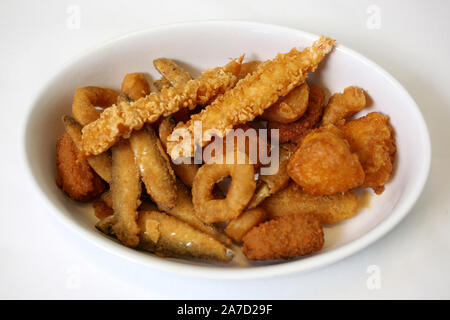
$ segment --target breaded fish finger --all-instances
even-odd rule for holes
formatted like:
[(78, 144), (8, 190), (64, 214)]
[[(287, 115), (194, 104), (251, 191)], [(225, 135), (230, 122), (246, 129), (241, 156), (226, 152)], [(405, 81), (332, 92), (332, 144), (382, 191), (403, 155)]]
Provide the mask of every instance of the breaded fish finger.
[[(322, 36), (310, 47), (301, 52), (294, 48), (289, 53), (279, 54), (273, 60), (269, 60), (261, 64), (255, 72), (247, 75), (244, 79), (240, 80), (234, 88), (226, 92), (198, 114), (193, 115), (187, 123), (178, 124), (175, 130), (184, 128), (190, 135), (190, 141), (184, 142), (182, 148), (177, 147), (180, 142), (173, 133), (168, 140), (168, 152), (171, 157), (190, 156), (194, 155), (194, 122), (201, 121), (203, 131), (214, 130), (222, 139), (226, 134), (227, 129), (231, 129), (237, 125), (250, 121), (259, 116), (282, 96), (286, 95), (295, 87), (305, 82), (308, 72), (314, 71), (325, 56), (333, 47), (334, 40)], [(198, 142), (203, 147), (208, 142), (203, 140)]]
[(285, 216), (263, 223), (249, 231), (243, 238), (243, 251), (247, 258), (253, 260), (262, 260), (287, 259), (299, 256), (307, 255), (321, 250), (324, 243), (324, 236), (322, 226), (320, 220), (316, 215), (309, 213), (295, 214), (291, 216)]
[(175, 206), (177, 197), (176, 186), (176, 177), (170, 165), (170, 161), (162, 147), (159, 139), (151, 126), (148, 125), (138, 131), (133, 132), (130, 138), (131, 147), (134, 153), (141, 178), (145, 185), (147, 191), (160, 210), (164, 211)]
[(199, 78), (189, 81), (181, 91), (174, 88), (164, 88), (160, 93), (152, 93), (134, 102), (123, 102), (106, 109), (101, 113), (100, 118), (93, 122), (83, 128), (83, 151), (85, 156), (102, 153), (112, 146), (120, 137), (128, 138), (133, 130), (139, 130), (146, 123), (152, 123), (158, 120), (162, 116), (168, 116), (176, 112), (182, 108), (193, 108), (198, 104), (202, 105), (208, 103), (211, 99), (227, 90), (235, 85), (237, 81), (236, 75), (239, 73), (241, 64), (242, 58), (232, 61), (224, 67), (220, 67), (204, 71)]
[(139, 228), (137, 222), (138, 214), (137, 209), (140, 203), (141, 187), (141, 183), (139, 177), (139, 173), (135, 163), (135, 157), (128, 140), (121, 139), (111, 150), (112, 154), (112, 175), (111, 188), (115, 221), (113, 229), (119, 240), (128, 247), (136, 247), (139, 243)]
[(358, 199), (356, 195), (353, 191), (326, 196), (313, 196), (306, 193), (296, 183), (292, 182), (286, 188), (264, 200), (260, 206), (265, 209), (270, 218), (274, 218), (286, 215), (290, 215), (298, 213), (313, 213), (319, 216), (323, 224), (332, 224), (352, 217), (356, 214), (358, 207)]
[[(98, 155), (89, 156), (86, 160), (94, 171), (104, 180), (109, 183), (111, 182), (111, 158), (109, 152), (105, 152)], [(63, 123), (66, 131), (70, 136), (75, 144), (80, 153), (82, 149), (82, 132), (81, 134), (82, 127), (73, 117), (65, 115), (63, 118)]]
[(183, 89), (188, 81), (192, 80), (191, 76), (188, 72), (173, 61), (173, 60), (165, 58), (160, 58), (153, 61), (154, 66), (159, 73), (166, 79), (171, 83), (171, 85), (177, 89)]

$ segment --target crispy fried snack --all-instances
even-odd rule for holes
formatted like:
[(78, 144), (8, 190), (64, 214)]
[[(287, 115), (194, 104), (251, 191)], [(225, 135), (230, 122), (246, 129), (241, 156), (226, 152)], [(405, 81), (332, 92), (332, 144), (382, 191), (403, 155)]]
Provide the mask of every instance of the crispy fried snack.
[(270, 175), (260, 175), (257, 184), (255, 193), (247, 207), (247, 209), (251, 209), (256, 207), (265, 199), (281, 190), (287, 186), (290, 180), (287, 170), (287, 166), (289, 162), (290, 157), (296, 148), (296, 144), (284, 144), (279, 146), (279, 168), (276, 174)]
[[(278, 54), (276, 58), (262, 63), (255, 72), (249, 74), (232, 89), (220, 96), (200, 113), (192, 116), (190, 121), (185, 124), (178, 124), (176, 129), (185, 129), (189, 132), (191, 140), (182, 144), (187, 146), (178, 154), (172, 150), (179, 144), (177, 137), (172, 134), (168, 142), (168, 153), (174, 158), (182, 156), (192, 156), (194, 152), (194, 121), (201, 121), (203, 130), (215, 129), (220, 137), (225, 137), (227, 129), (231, 129), (237, 125), (250, 121), (259, 116), (282, 96), (286, 95), (295, 87), (305, 82), (308, 72), (314, 71), (320, 62), (332, 49), (334, 40), (322, 36), (310, 47), (301, 52), (294, 48), (287, 54)], [(207, 142), (202, 140), (200, 143), (203, 147)]]
[(192, 80), (190, 74), (184, 69), (177, 64), (172, 60), (164, 58), (160, 58), (153, 61), (154, 66), (159, 73), (163, 76), (163, 78), (169, 81), (171, 85), (177, 89), (183, 89), (185, 85), (186, 85), (188, 81)]
[(287, 215), (292, 215), (298, 213), (312, 213), (318, 216), (323, 224), (332, 224), (352, 217), (356, 214), (358, 207), (358, 199), (353, 191), (348, 191), (344, 193), (339, 193), (327, 196), (312, 196), (306, 193), (296, 183), (292, 182), (286, 188), (268, 198), (260, 206), (265, 209), (271, 219)]
[(231, 241), (228, 237), (212, 225), (207, 225), (196, 216), (194, 208), (192, 201), (192, 196), (190, 191), (181, 181), (177, 180), (177, 191), (178, 195), (176, 205), (166, 211), (169, 215), (173, 216), (195, 228), (205, 233), (210, 235), (219, 241), (226, 245), (230, 245)]
[(376, 194), (380, 194), (384, 191), (384, 186), (389, 179), (393, 169), (393, 161), (396, 150), (395, 139), (393, 134), (393, 130), (390, 124), (387, 116), (377, 112), (373, 112), (361, 118), (349, 122), (344, 125), (342, 129), (352, 149), (358, 156), (365, 173), (365, 179), (361, 187), (372, 187)]
[(294, 142), (299, 142), (306, 133), (319, 125), (323, 112), (325, 95), (322, 89), (310, 83), (309, 99), (307, 108), (304, 115), (296, 121), (289, 123), (284, 123), (273, 121), (269, 121), (268, 125), (269, 133), (271, 129), (279, 129), (279, 143)]
[(87, 87), (77, 88), (73, 99), (72, 108), (72, 112), (75, 119), (83, 126), (84, 126), (98, 119), (102, 111), (95, 108), (100, 107), (104, 109), (109, 107), (115, 103), (119, 94), (115, 90), (92, 86)]
[(176, 112), (182, 108), (193, 108), (198, 104), (203, 105), (209, 102), (213, 98), (227, 90), (235, 85), (237, 81), (236, 75), (240, 72), (240, 68), (243, 57), (239, 59), (233, 60), (224, 67), (220, 67), (204, 71), (198, 79), (190, 80), (181, 91), (174, 88), (163, 88), (161, 92), (157, 93), (152, 93), (134, 102), (123, 102), (106, 109), (101, 113), (100, 118), (93, 122), (83, 128), (83, 151), (85, 156), (102, 153), (112, 146), (120, 137), (128, 138), (133, 130), (139, 130), (146, 123), (152, 123), (158, 120), (162, 116), (168, 116)]
[(114, 214), (112, 207), (110, 207), (102, 200), (97, 200), (93, 202), (93, 207), (95, 216), (100, 220), (105, 218)]
[[(202, 221), (209, 223), (225, 221), (233, 219), (239, 216), (243, 211), (249, 202), (255, 190), (256, 184), (254, 178), (254, 168), (252, 164), (227, 164), (206, 164), (201, 167), (195, 177), (192, 189), (194, 209), (197, 215)], [(215, 199), (212, 192), (216, 183), (227, 176), (231, 176), (232, 182), (225, 199)]]
[(112, 208), (113, 206), (112, 197), (112, 193), (110, 189), (104, 192), (100, 195), (100, 199), (108, 206)]
[(294, 257), (307, 255), (321, 250), (324, 243), (324, 238), (323, 229), (319, 218), (313, 214), (296, 214), (294, 215), (281, 217), (264, 223), (250, 230), (243, 238), (243, 251), (248, 259), (255, 260), (289, 259)]
[(247, 75), (252, 73), (256, 71), (258, 67), (262, 62), (257, 60), (252, 61), (248, 62), (242, 64), (240, 72), (238, 76), (239, 81), (240, 80), (246, 77)]
[[(190, 163), (185, 163), (187, 164), (182, 163), (178, 164), (171, 162), (172, 167), (177, 177), (181, 179), (186, 186), (192, 187), (193, 182), (198, 170), (201, 166), (193, 163), (192, 158)], [(167, 142), (167, 138), (173, 130), (176, 124), (172, 117), (165, 117), (161, 122), (159, 126), (159, 137), (164, 150), (166, 150)]]
[[(102, 179), (108, 183), (112, 182), (111, 181), (111, 157), (108, 151), (100, 154), (87, 157), (87, 161), (91, 167)], [(75, 145), (79, 153), (82, 149), (82, 135), (81, 133), (82, 127), (73, 117), (65, 115), (63, 118), (63, 123), (66, 131), (70, 136), (75, 144)]]
[(78, 161), (78, 149), (68, 133), (64, 133), (58, 140), (56, 146), (56, 153), (57, 175), (56, 183), (68, 196), (74, 200), (86, 202), (90, 201), (98, 196), (104, 190), (105, 185), (98, 175), (94, 172), (86, 161)]
[(166, 256), (211, 260), (226, 263), (230, 261), (233, 257), (232, 251), (228, 249), (221, 243), (212, 237), (192, 227), (188, 224), (175, 218), (156, 211), (150, 212), (141, 212), (139, 220), (139, 226), (142, 231), (140, 235), (140, 248)]
[(117, 103), (124, 102), (130, 102), (138, 100), (140, 98), (144, 97), (150, 93), (150, 87), (147, 80), (143, 74), (138, 72), (139, 73), (135, 73), (127, 74), (122, 81), (121, 92), (118, 99)]
[(240, 243), (244, 235), (249, 232), (252, 228), (265, 221), (267, 217), (267, 214), (264, 209), (260, 208), (255, 208), (244, 212), (238, 217), (234, 219), (229, 222), (225, 229), (225, 233), (233, 239), (236, 243)]
[(158, 91), (162, 91), (163, 88), (167, 88), (171, 87), (171, 83), (166, 78), (162, 77), (161, 79), (154, 81), (154, 85)]
[(307, 108), (309, 99), (309, 87), (307, 83), (303, 83), (303, 84), (295, 88), (285, 96), (280, 98), (276, 103), (264, 111), (264, 112), (261, 116), (262, 119), (284, 123), (290, 123), (295, 121), (299, 119), (305, 112)]
[(364, 172), (357, 155), (351, 152), (349, 144), (345, 139), (343, 133), (331, 123), (330, 125), (313, 130), (304, 137), (298, 149), (294, 152), (289, 161), (287, 170), (290, 177), (298, 184), (303, 187), (304, 191), (312, 195), (329, 195), (349, 190), (362, 184), (364, 180)]
[(363, 109), (366, 105), (366, 99), (364, 91), (365, 90), (352, 86), (345, 88), (343, 93), (336, 93), (331, 96), (327, 105), (325, 108), (321, 124), (323, 126), (329, 124), (338, 124), (339, 121), (344, 120)]
[(138, 215), (137, 210), (140, 204), (141, 186), (138, 169), (135, 163), (135, 157), (128, 140), (121, 139), (112, 149), (112, 180), (110, 185), (112, 194), (115, 223), (113, 229), (119, 240), (125, 245), (131, 247), (136, 247), (139, 243), (139, 228), (137, 224)]
[(146, 125), (141, 130), (133, 132), (129, 140), (131, 145), (142, 180), (144, 183), (147, 191), (160, 210), (164, 211), (175, 206), (177, 197), (176, 182), (176, 177), (170, 165), (170, 161), (162, 147), (160, 142), (154, 130), (150, 125)]

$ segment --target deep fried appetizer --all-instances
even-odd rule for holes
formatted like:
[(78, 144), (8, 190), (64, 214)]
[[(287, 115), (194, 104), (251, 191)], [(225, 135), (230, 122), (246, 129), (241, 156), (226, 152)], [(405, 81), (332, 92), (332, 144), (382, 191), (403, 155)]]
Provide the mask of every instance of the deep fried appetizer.
[(353, 191), (349, 191), (326, 196), (313, 196), (306, 193), (296, 183), (292, 182), (286, 188), (268, 198), (261, 203), (261, 207), (265, 209), (271, 219), (286, 215), (292, 215), (298, 213), (313, 213), (320, 217), (322, 224), (332, 224), (352, 217), (356, 214), (358, 207), (358, 199), (356, 195)]
[(313, 214), (296, 214), (289, 216), (284, 216), (264, 223), (250, 230), (243, 238), (243, 251), (247, 258), (253, 260), (262, 260), (287, 259), (310, 254), (321, 250), (324, 243), (324, 238), (323, 229), (319, 218)]
[(276, 103), (266, 110), (264, 112), (261, 116), (262, 119), (284, 123), (290, 123), (295, 121), (299, 119), (305, 112), (307, 108), (309, 99), (309, 87), (307, 83), (303, 83), (303, 84), (295, 88), (285, 96), (280, 98)]
[(343, 93), (336, 93), (331, 96), (327, 105), (325, 108), (321, 124), (323, 126), (329, 124), (338, 124), (338, 121), (345, 120), (352, 115), (362, 110), (366, 105), (366, 97), (363, 89), (352, 86), (345, 88)]
[(135, 163), (135, 157), (128, 140), (120, 139), (112, 149), (112, 180), (110, 185), (112, 194), (115, 223), (113, 229), (119, 240), (125, 245), (131, 247), (136, 247), (139, 243), (139, 228), (137, 224), (138, 215), (137, 210), (140, 204), (141, 186), (138, 169)]
[(254, 208), (244, 212), (238, 217), (234, 219), (229, 222), (225, 229), (225, 233), (230, 237), (237, 243), (241, 242), (244, 235), (249, 232), (252, 228), (265, 221), (267, 217), (267, 214), (264, 209), (260, 208)]
[(248, 205), (247, 209), (255, 208), (265, 199), (281, 190), (287, 186), (290, 180), (289, 175), (287, 171), (287, 166), (289, 162), (290, 157), (296, 148), (296, 144), (284, 144), (279, 146), (279, 165), (278, 170), (275, 174), (269, 175), (260, 175), (257, 184), (255, 193), (252, 198)]
[(344, 138), (343, 133), (333, 125), (328, 126), (313, 130), (304, 137), (299, 147), (290, 158), (287, 171), (290, 177), (303, 188), (305, 192), (314, 195), (329, 195), (349, 190), (362, 184), (364, 180), (364, 172), (357, 155), (351, 152), (349, 144)]
[(105, 218), (109, 216), (112, 216), (114, 212), (113, 211), (112, 207), (108, 206), (103, 200), (97, 200), (93, 202), (93, 207), (95, 216), (100, 220)]
[(160, 58), (153, 61), (153, 63), (157, 71), (160, 72), (163, 77), (169, 81), (171, 85), (177, 89), (183, 89), (187, 82), (192, 79), (189, 73), (173, 61), (174, 60), (164, 58)]
[(193, 109), (197, 104), (203, 105), (211, 101), (211, 99), (224, 92), (235, 85), (237, 81), (236, 75), (240, 72), (240, 68), (243, 57), (239, 59), (231, 61), (224, 67), (220, 67), (204, 71), (200, 77), (190, 81), (184, 86), (182, 90), (178, 90), (172, 87), (168, 88), (163, 88), (161, 92), (157, 93), (152, 93), (145, 97), (141, 98), (134, 102), (123, 102), (108, 108), (103, 111), (98, 119), (83, 128), (83, 151), (85, 156), (102, 153), (112, 146), (121, 137), (128, 138), (133, 130), (139, 130), (146, 123), (152, 123), (158, 120), (162, 116), (168, 116), (183, 108)]
[(154, 81), (154, 85), (158, 91), (162, 91), (163, 88), (168, 88), (172, 86), (170, 82), (166, 78), (162, 77), (161, 79)]
[[(109, 152), (105, 152), (100, 154), (87, 157), (86, 159), (89, 164), (94, 171), (104, 180), (108, 183), (112, 182), (111, 181), (111, 158)], [(63, 118), (63, 123), (66, 131), (70, 136), (75, 144), (79, 153), (82, 149), (82, 132), (81, 134), (82, 127), (74, 118), (66, 115)]]
[(389, 179), (393, 169), (393, 161), (396, 150), (395, 139), (393, 134), (393, 130), (390, 124), (387, 116), (377, 112), (373, 112), (361, 118), (350, 121), (343, 126), (342, 129), (352, 149), (358, 156), (365, 173), (365, 179), (361, 187), (367, 187), (372, 188), (378, 194), (382, 193), (385, 185)]
[(252, 73), (256, 71), (258, 67), (262, 62), (257, 60), (252, 61), (248, 62), (242, 64), (240, 72), (238, 76), (239, 81), (240, 80), (246, 77), (247, 75)]
[(144, 97), (150, 93), (150, 87), (147, 80), (143, 74), (138, 72), (139, 73), (135, 73), (127, 74), (122, 81), (121, 92), (118, 99), (118, 102), (125, 101), (129, 102), (138, 100), (139, 98)]
[(68, 133), (65, 133), (57, 140), (56, 151), (57, 177), (56, 182), (59, 187), (71, 198), (74, 200), (86, 202), (90, 201), (97, 197), (104, 190), (105, 185), (98, 175), (94, 172), (86, 161), (78, 161), (78, 149)]
[[(249, 74), (232, 89), (227, 91), (198, 114), (193, 115), (190, 121), (184, 124), (178, 124), (175, 130), (185, 128), (190, 135), (190, 141), (183, 142), (181, 150), (175, 150), (180, 142), (173, 133), (168, 140), (168, 152), (171, 157), (190, 156), (194, 155), (194, 125), (195, 121), (201, 121), (203, 130), (215, 129), (220, 137), (225, 137), (227, 129), (231, 129), (237, 125), (250, 121), (261, 114), (281, 97), (286, 95), (294, 88), (305, 82), (308, 72), (314, 71), (322, 60), (333, 48), (334, 40), (322, 36), (310, 47), (301, 52), (294, 48), (289, 53), (279, 54), (273, 60), (269, 60), (261, 64), (254, 73)], [(203, 140), (198, 142), (203, 147), (208, 142)]]
[(177, 197), (176, 186), (176, 177), (170, 165), (170, 160), (163, 149), (159, 140), (154, 130), (150, 125), (146, 125), (141, 130), (133, 132), (129, 140), (135, 157), (136, 164), (138, 167), (141, 178), (145, 185), (147, 191), (160, 210), (164, 211), (175, 206)]
[(269, 133), (271, 129), (278, 129), (279, 133), (279, 143), (294, 142), (298, 142), (309, 131), (317, 127), (320, 122), (323, 112), (325, 95), (322, 89), (310, 83), (309, 99), (307, 109), (302, 117), (297, 121), (289, 123), (284, 123), (273, 121), (269, 121), (268, 125)]
[[(194, 181), (192, 189), (193, 201), (196, 214), (203, 221), (209, 223), (225, 221), (238, 217), (243, 211), (252, 197), (255, 190), (256, 184), (254, 178), (254, 168), (252, 164), (227, 164), (205, 164), (199, 169)], [(215, 184), (227, 176), (231, 176), (232, 181), (225, 199), (214, 199), (213, 190)]]
[(92, 86), (87, 87), (77, 88), (73, 99), (72, 108), (72, 112), (75, 119), (83, 126), (84, 126), (98, 119), (102, 111), (95, 107), (100, 107), (104, 109), (109, 107), (115, 103), (119, 94), (115, 90)]

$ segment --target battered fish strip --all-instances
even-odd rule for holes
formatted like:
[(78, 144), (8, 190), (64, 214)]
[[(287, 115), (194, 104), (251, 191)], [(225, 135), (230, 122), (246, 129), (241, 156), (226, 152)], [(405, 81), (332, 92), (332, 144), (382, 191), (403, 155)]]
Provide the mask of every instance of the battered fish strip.
[(323, 224), (332, 224), (352, 217), (356, 214), (358, 207), (358, 199), (356, 195), (353, 191), (348, 191), (344, 193), (339, 193), (327, 196), (313, 196), (306, 193), (296, 183), (292, 182), (286, 188), (268, 198), (261, 203), (261, 207), (265, 209), (271, 219), (286, 215), (290, 215), (298, 213), (313, 213), (319, 216)]
[(173, 61), (169, 59), (164, 58), (160, 58), (153, 61), (154, 66), (159, 73), (166, 79), (167, 79), (174, 88), (179, 89), (183, 89), (188, 81), (192, 80), (192, 78), (188, 72)]
[(104, 110), (99, 119), (89, 124), (83, 128), (83, 150), (84, 156), (102, 153), (112, 146), (121, 137), (128, 138), (133, 130), (139, 130), (146, 123), (152, 123), (158, 120), (162, 116), (167, 116), (172, 114), (183, 108), (193, 108), (198, 104), (203, 105), (211, 101), (211, 99), (229, 89), (235, 85), (237, 81), (236, 75), (239, 73), (243, 57), (232, 61), (225, 66), (207, 70), (197, 79), (189, 81), (181, 91), (174, 88), (163, 88), (161, 92), (157, 93), (152, 93), (134, 102), (122, 102)]
[(140, 204), (141, 184), (139, 177), (139, 173), (135, 163), (135, 157), (128, 140), (121, 139), (112, 149), (112, 173), (111, 190), (112, 194), (115, 223), (113, 229), (119, 240), (125, 245), (131, 247), (136, 247), (139, 243), (139, 228), (137, 222), (138, 214), (137, 209)]
[[(108, 183), (112, 182), (111, 181), (111, 158), (109, 152), (105, 152), (98, 155), (89, 156), (86, 160), (92, 169), (104, 180)], [(65, 115), (62, 120), (66, 131), (70, 136), (75, 144), (80, 153), (82, 149), (82, 127), (73, 117)]]
[[(175, 129), (185, 129), (190, 135), (190, 141), (184, 142), (182, 148), (178, 147), (179, 141), (174, 133), (168, 138), (168, 153), (174, 158), (182, 156), (192, 156), (194, 152), (194, 125), (195, 121), (201, 121), (203, 131), (214, 129), (220, 137), (225, 137), (227, 129), (231, 129), (236, 125), (250, 121), (259, 116), (282, 96), (287, 95), (292, 89), (305, 82), (308, 72), (314, 71), (320, 62), (332, 49), (334, 40), (322, 36), (310, 47), (301, 52), (294, 48), (289, 53), (283, 54), (278, 54), (276, 58), (262, 63), (255, 72), (249, 74), (232, 89), (226, 92), (198, 114), (192, 116), (190, 121), (184, 124), (179, 123)], [(207, 141), (201, 141), (201, 146), (206, 145)]]
[(138, 131), (133, 132), (129, 140), (134, 154), (141, 178), (145, 185), (147, 191), (160, 210), (165, 211), (175, 206), (177, 198), (176, 185), (176, 177), (170, 165), (170, 161), (162, 147), (161, 143), (152, 127), (148, 125)]
[[(144, 250), (152, 252), (159, 255), (184, 258), (191, 258), (216, 261), (226, 263), (230, 261), (233, 257), (233, 252), (227, 248), (221, 243), (212, 237), (192, 227), (188, 224), (173, 217), (157, 211), (140, 211), (138, 223), (141, 231), (139, 235), (140, 241), (138, 247)], [(112, 217), (107, 217), (96, 224), (97, 229), (108, 235), (114, 235), (114, 231), (111, 227), (113, 223)]]

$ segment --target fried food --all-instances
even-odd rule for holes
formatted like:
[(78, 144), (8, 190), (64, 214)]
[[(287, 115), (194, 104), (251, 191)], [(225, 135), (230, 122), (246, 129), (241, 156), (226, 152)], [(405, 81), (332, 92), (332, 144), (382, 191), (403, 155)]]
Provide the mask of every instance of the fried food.
[(120, 139), (112, 149), (112, 180), (110, 185), (112, 194), (115, 223), (113, 229), (119, 240), (125, 245), (131, 247), (136, 247), (139, 243), (139, 228), (137, 222), (138, 214), (137, 209), (140, 205), (141, 185), (138, 169), (135, 163), (135, 157), (128, 140)]
[(135, 73), (127, 74), (122, 81), (121, 92), (118, 99), (118, 103), (123, 101), (130, 102), (135, 101), (142, 97), (144, 97), (150, 93), (150, 87), (145, 77), (141, 72)]
[(356, 195), (353, 191), (349, 191), (326, 196), (313, 196), (306, 193), (295, 183), (291, 182), (286, 188), (266, 199), (261, 203), (261, 207), (265, 209), (271, 219), (287, 215), (291, 215), (299, 213), (312, 213), (318, 216), (323, 224), (332, 224), (352, 217), (356, 214), (358, 207), (358, 199)]
[(287, 259), (310, 254), (321, 250), (324, 243), (324, 238), (323, 229), (319, 218), (313, 214), (297, 214), (289, 216), (284, 216), (264, 223), (250, 230), (243, 238), (243, 252), (248, 259), (255, 260)]
[(305, 112), (307, 108), (309, 99), (309, 87), (307, 83), (303, 83), (303, 84), (295, 88), (285, 96), (280, 98), (276, 103), (264, 111), (264, 112), (261, 116), (262, 119), (284, 123), (290, 123), (295, 121), (299, 119)]
[(113, 209), (106, 204), (103, 200), (97, 200), (93, 202), (93, 207), (95, 216), (100, 220), (113, 215), (114, 213)]
[(251, 74), (256, 71), (259, 66), (262, 62), (257, 60), (252, 61), (248, 62), (242, 64), (240, 72), (238, 76), (239, 81), (240, 80), (244, 78), (249, 74)]
[[(254, 171), (253, 164), (206, 164), (201, 167), (195, 177), (192, 190), (194, 208), (197, 216), (203, 221), (209, 223), (225, 221), (233, 219), (239, 216), (243, 211), (252, 197), (255, 190), (256, 184), (254, 178)], [(215, 199), (212, 192), (216, 183), (227, 176), (231, 176), (232, 181), (225, 199)]]
[(139, 226), (142, 231), (140, 235), (140, 248), (166, 256), (209, 260), (227, 263), (233, 258), (233, 253), (221, 243), (212, 237), (192, 227), (188, 224), (175, 218), (156, 211), (150, 212), (141, 212), (139, 220)]
[(345, 139), (341, 130), (340, 130), (332, 124), (313, 130), (304, 137), (298, 149), (294, 152), (289, 161), (287, 170), (290, 177), (303, 188), (305, 192), (314, 195), (331, 195), (340, 192), (344, 192), (362, 184), (365, 176), (363, 169), (357, 155), (351, 152), (349, 144)]
[(146, 123), (152, 123), (158, 120), (162, 116), (168, 116), (183, 108), (193, 109), (197, 104), (203, 105), (207, 103), (212, 99), (235, 85), (237, 81), (236, 75), (240, 72), (240, 68), (243, 57), (239, 59), (233, 60), (224, 67), (220, 67), (204, 71), (198, 79), (191, 80), (184, 86), (182, 90), (178, 90), (172, 87), (168, 88), (163, 88), (161, 92), (157, 93), (152, 93), (145, 97), (141, 98), (134, 102), (124, 102), (105, 109), (97, 120), (89, 124), (83, 128), (83, 148), (84, 156), (102, 153), (112, 146), (121, 137), (128, 138), (133, 130), (139, 130)]
[(212, 225), (207, 225), (196, 216), (194, 208), (192, 201), (192, 196), (190, 191), (181, 181), (177, 180), (177, 198), (176, 205), (166, 211), (169, 215), (173, 216), (195, 228), (196, 229), (208, 234), (224, 244), (228, 245), (232, 242), (228, 237)]
[(260, 175), (257, 183), (256, 190), (250, 202), (247, 207), (247, 209), (251, 209), (256, 207), (265, 199), (281, 190), (287, 186), (290, 180), (289, 175), (287, 171), (287, 166), (289, 162), (290, 157), (296, 148), (296, 144), (284, 144), (279, 146), (279, 165), (278, 170), (275, 174), (269, 175)]
[[(176, 164), (171, 162), (172, 167), (177, 177), (181, 179), (184, 184), (190, 187), (192, 187), (193, 182), (198, 170), (200, 167), (200, 165), (193, 163), (193, 159), (190, 159), (190, 163), (184, 163)], [(172, 117), (165, 117), (161, 122), (159, 126), (159, 137), (164, 150), (166, 150), (167, 142), (167, 138), (172, 132), (176, 124)]]
[[(259, 66), (256, 71), (248, 75), (237, 83), (233, 89), (227, 91), (198, 114), (193, 115), (187, 123), (177, 125), (176, 129), (186, 129), (190, 136), (190, 141), (184, 142), (182, 150), (175, 150), (179, 142), (173, 133), (168, 140), (168, 152), (171, 157), (190, 156), (194, 155), (194, 125), (195, 121), (201, 121), (203, 130), (215, 129), (220, 137), (225, 137), (227, 129), (231, 129), (237, 125), (250, 121), (259, 116), (282, 96), (286, 95), (295, 87), (305, 82), (308, 72), (314, 71), (320, 62), (333, 47), (334, 40), (322, 36), (310, 47), (301, 52), (294, 48), (289, 53), (277, 55), (275, 59), (266, 61)], [(206, 145), (207, 141), (199, 141), (201, 146)]]
[(176, 184), (176, 177), (170, 165), (170, 161), (162, 147), (160, 142), (154, 130), (150, 125), (146, 125), (141, 130), (133, 132), (129, 140), (135, 157), (136, 164), (138, 167), (141, 178), (145, 185), (147, 191), (160, 210), (164, 211), (175, 206), (177, 197)]
[(86, 161), (78, 161), (78, 149), (68, 133), (64, 133), (58, 140), (56, 146), (56, 154), (57, 176), (56, 183), (68, 196), (74, 200), (86, 202), (93, 200), (104, 190), (105, 185), (98, 175), (94, 172)]
[(83, 126), (84, 126), (98, 119), (102, 111), (95, 107), (100, 107), (104, 109), (109, 107), (115, 103), (119, 94), (117, 91), (110, 89), (92, 86), (86, 86), (88, 87), (77, 88), (73, 99), (72, 108), (72, 113), (75, 119)]
[(384, 190), (384, 186), (390, 178), (393, 168), (394, 157), (396, 150), (395, 140), (392, 127), (387, 116), (377, 112), (373, 112), (361, 118), (347, 122), (342, 128), (344, 134), (352, 149), (358, 156), (365, 173), (365, 179), (361, 186), (372, 188), (377, 194), (381, 194)]
[(234, 219), (229, 222), (225, 229), (225, 233), (230, 237), (237, 243), (241, 242), (244, 235), (249, 232), (252, 228), (265, 221), (267, 217), (267, 213), (261, 208), (254, 208), (244, 212), (238, 217)]
[(158, 72), (160, 72), (163, 77), (170, 82), (171, 85), (177, 89), (183, 89), (188, 81), (193, 80), (188, 72), (173, 61), (174, 60), (164, 58), (160, 58), (153, 61), (154, 66)]
[(112, 193), (110, 189), (104, 192), (100, 195), (100, 199), (108, 206), (112, 208), (113, 207), (112, 200)]
[[(89, 156), (86, 159), (90, 166), (102, 179), (108, 183), (112, 182), (111, 181), (111, 157), (109, 152), (105, 152), (98, 155)], [(75, 144), (78, 152), (82, 151), (82, 135), (81, 133), (82, 127), (73, 117), (65, 115), (63, 118), (63, 123), (66, 131), (70, 136)]]
[(161, 79), (154, 81), (154, 85), (158, 91), (162, 91), (163, 88), (168, 88), (172, 86), (171, 84), (166, 78), (162, 77)]
[(366, 105), (366, 99), (364, 91), (365, 90), (352, 86), (345, 88), (343, 93), (336, 93), (331, 96), (327, 105), (325, 108), (321, 124), (323, 126), (329, 124), (338, 124), (339, 121), (344, 120), (356, 113), (362, 110)]
[(268, 125), (269, 133), (273, 129), (278, 129), (279, 135), (279, 143), (294, 142), (299, 142), (304, 135), (311, 130), (319, 125), (323, 112), (325, 95), (323, 91), (320, 87), (310, 84), (309, 87), (310, 89), (309, 94), (308, 105), (304, 115), (296, 121), (289, 123), (283, 123), (275, 121), (269, 121)]

